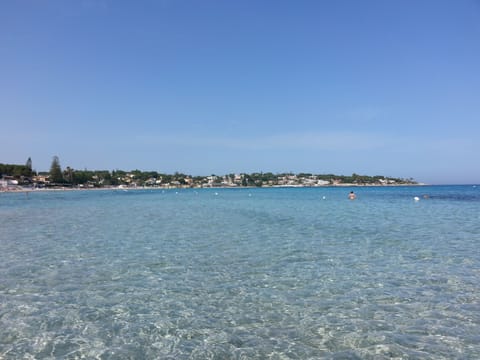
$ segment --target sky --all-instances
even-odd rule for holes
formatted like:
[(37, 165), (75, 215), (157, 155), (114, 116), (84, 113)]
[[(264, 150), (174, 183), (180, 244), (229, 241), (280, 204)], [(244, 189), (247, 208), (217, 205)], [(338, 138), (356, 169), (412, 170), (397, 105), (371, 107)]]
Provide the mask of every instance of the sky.
[(53, 156), (59, 157), (62, 168), (98, 170), (138, 170), (199, 175), (263, 172), (295, 172), (378, 175), (413, 179), (430, 184), (480, 184), (480, 0), (296, 0), (138, 0), (20, 0), (0, 2), (0, 163), (25, 164), (29, 156), (36, 171), (49, 171)]

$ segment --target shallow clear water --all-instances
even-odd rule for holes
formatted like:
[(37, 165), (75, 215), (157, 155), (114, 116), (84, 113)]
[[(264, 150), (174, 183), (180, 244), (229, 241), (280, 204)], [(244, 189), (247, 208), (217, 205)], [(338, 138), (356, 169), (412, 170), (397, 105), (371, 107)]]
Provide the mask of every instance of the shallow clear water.
[(28, 194), (0, 193), (0, 359), (34, 358), (163, 359), (376, 359), (399, 358), (443, 359), (480, 358), (480, 186), (355, 188), (358, 198), (354, 202), (347, 199), (349, 188), (237, 189), (33, 192)]

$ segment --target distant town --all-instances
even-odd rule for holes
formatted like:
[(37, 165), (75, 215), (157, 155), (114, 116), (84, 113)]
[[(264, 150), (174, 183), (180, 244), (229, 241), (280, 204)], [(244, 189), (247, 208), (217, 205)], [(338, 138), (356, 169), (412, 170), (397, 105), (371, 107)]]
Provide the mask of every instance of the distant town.
[(378, 175), (373, 176), (354, 174), (348, 176), (331, 174), (293, 173), (285, 173), (275, 174), (270, 172), (244, 173), (234, 173), (222, 175), (194, 176), (181, 173), (166, 174), (155, 171), (146, 171), (134, 170), (130, 171), (116, 170), (79, 170), (68, 167), (62, 170), (58, 157), (54, 157), (49, 172), (37, 172), (32, 169), (32, 163), (30, 157), (25, 165), (5, 164), (0, 164), (0, 191), (11, 191), (29, 189), (45, 189), (68, 188), (83, 189), (106, 188), (190, 188), (237, 187), (308, 187), (331, 186), (382, 186), (419, 185), (412, 179), (405, 179), (389, 177)]

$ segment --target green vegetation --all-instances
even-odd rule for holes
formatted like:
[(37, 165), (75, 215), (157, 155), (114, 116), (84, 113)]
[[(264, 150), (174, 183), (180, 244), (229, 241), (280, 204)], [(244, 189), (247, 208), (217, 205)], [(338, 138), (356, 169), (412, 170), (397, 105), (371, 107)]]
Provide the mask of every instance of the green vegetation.
[(5, 176), (11, 176), (17, 179), (32, 177), (34, 174), (31, 168), (31, 166), (25, 165), (0, 164), (0, 177)]
[(65, 183), (66, 181), (62, 172), (58, 156), (54, 156), (52, 162), (50, 170), (49, 178), (51, 183), (58, 184)]
[(58, 157), (54, 156), (48, 173), (37, 173), (32, 170), (32, 162), (29, 157), (25, 165), (0, 164), (0, 178), (9, 177), (18, 181), (20, 185), (33, 185), (37, 187), (50, 187), (63, 186), (85, 188), (112, 187), (120, 186), (129, 187), (256, 187), (283, 186), (322, 186), (331, 185), (335, 186), (348, 185), (398, 185), (417, 184), (413, 179), (404, 179), (387, 177), (379, 175), (373, 176), (361, 175), (354, 173), (350, 176), (330, 174), (292, 173), (284, 173), (276, 174), (269, 172), (264, 173), (236, 174), (201, 176), (193, 176), (177, 172), (173, 174), (167, 174), (154, 171), (141, 171), (137, 169), (132, 171), (114, 170), (79, 170), (67, 167), (62, 171)]

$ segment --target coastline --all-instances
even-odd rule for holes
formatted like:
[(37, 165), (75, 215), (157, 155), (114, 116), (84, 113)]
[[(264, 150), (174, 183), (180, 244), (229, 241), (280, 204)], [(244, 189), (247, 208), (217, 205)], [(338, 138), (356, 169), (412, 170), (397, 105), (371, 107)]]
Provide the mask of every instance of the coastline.
[(310, 186), (306, 185), (287, 185), (255, 186), (219, 186), (197, 187), (168, 186), (162, 187), (158, 186), (130, 187), (115, 186), (105, 187), (62, 187), (40, 188), (31, 188), (21, 187), (6, 189), (0, 189), (0, 193), (20, 193), (43, 192), (83, 191), (102, 191), (111, 190), (122, 191), (145, 190), (161, 190), (196, 189), (248, 189), (289, 188), (347, 188), (352, 187), (356, 188), (373, 187), (404, 187), (429, 186), (429, 184), (420, 183), (414, 184), (375, 184), (371, 183), (363, 184), (357, 184), (345, 183), (343, 184), (334, 184)]

